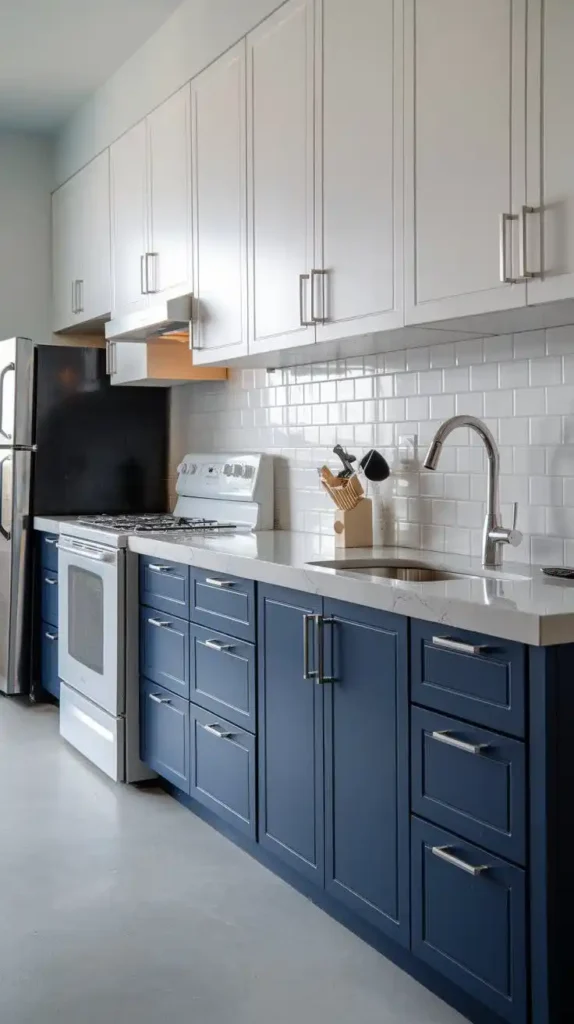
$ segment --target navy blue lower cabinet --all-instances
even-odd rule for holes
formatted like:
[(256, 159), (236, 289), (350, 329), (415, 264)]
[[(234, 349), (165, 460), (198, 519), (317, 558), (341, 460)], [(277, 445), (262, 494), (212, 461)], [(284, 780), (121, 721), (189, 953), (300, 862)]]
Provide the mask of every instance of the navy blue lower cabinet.
[(57, 573), (58, 569), (58, 535), (39, 532), (39, 565), (44, 569)]
[[(321, 614), (323, 602), (320, 598), (281, 588), (260, 585), (258, 589), (258, 650), (259, 836), (260, 844), (302, 875), (322, 886), (324, 878), (323, 737), (323, 687), (304, 675), (317, 670), (317, 640), (315, 616)], [(304, 626), (307, 625), (308, 645), (304, 641)]]
[(253, 735), (191, 703), (190, 708), (190, 795), (251, 838), (256, 839), (256, 770), (255, 739)]
[(148, 680), (142, 679), (140, 686), (140, 756), (142, 761), (164, 778), (189, 795), (189, 702)]
[(505, 1020), (521, 1024), (526, 1021), (528, 1002), (524, 871), (477, 847), (414, 817), (411, 824), (412, 918), (412, 952)]
[(182, 697), (189, 698), (189, 677), (190, 673), (189, 654), (189, 623), (172, 615), (146, 607), (140, 607), (140, 671), (143, 676), (156, 682)]
[(139, 569), (139, 594), (140, 602), (178, 617), (189, 619), (190, 595), (190, 571), (188, 566), (148, 556), (140, 556)]
[(217, 714), (221, 714), (237, 725), (255, 733), (256, 725), (256, 651), (254, 645), (192, 623), (190, 627), (190, 697), (193, 702)]
[(59, 700), (60, 692), (60, 682), (58, 672), (58, 629), (48, 623), (42, 621), (41, 626), (40, 649), (40, 679), (43, 689), (52, 696)]
[(517, 863), (524, 864), (526, 856), (526, 781), (525, 748), (522, 742), (413, 706), (411, 714), (412, 799), (411, 806), (413, 812)]
[(199, 624), (254, 643), (256, 614), (255, 601), (255, 583), (225, 573), (205, 571), (192, 568), (190, 572), (190, 618)]
[(58, 573), (41, 568), (40, 571), (40, 587), (41, 617), (43, 621), (51, 624), (56, 627), (58, 626)]
[(323, 685), (325, 700), (325, 888), (376, 927), (408, 946), (409, 937), (408, 688), (407, 621), (404, 617), (329, 600), (324, 601), (324, 674), (334, 680)]

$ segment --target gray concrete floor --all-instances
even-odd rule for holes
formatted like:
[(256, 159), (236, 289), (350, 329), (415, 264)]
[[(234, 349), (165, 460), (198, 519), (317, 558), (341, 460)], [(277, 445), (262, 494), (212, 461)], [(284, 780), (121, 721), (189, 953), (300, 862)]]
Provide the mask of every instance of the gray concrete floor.
[(294, 1024), (461, 1024), (461, 1017), (255, 861), (161, 792), (114, 785), (58, 739), (57, 714), (51, 707), (32, 708), (0, 698), (0, 1022), (7, 1024)]

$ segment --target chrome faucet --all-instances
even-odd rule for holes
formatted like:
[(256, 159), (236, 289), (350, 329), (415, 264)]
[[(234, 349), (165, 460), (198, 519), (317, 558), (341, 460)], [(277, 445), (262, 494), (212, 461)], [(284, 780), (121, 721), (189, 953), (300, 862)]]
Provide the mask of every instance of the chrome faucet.
[(436, 470), (444, 441), (457, 427), (469, 427), (479, 435), (485, 446), (488, 459), (487, 498), (487, 507), (483, 530), (482, 564), (486, 568), (496, 568), (502, 566), (502, 544), (509, 544), (515, 548), (522, 542), (522, 535), (516, 528), (518, 505), (514, 504), (513, 526), (510, 530), (502, 527), (500, 520), (498, 491), (499, 477), (499, 453), (495, 440), (487, 426), (478, 418), (467, 415), (458, 415), (448, 419), (439, 427), (429, 447), (424, 463), (425, 469)]

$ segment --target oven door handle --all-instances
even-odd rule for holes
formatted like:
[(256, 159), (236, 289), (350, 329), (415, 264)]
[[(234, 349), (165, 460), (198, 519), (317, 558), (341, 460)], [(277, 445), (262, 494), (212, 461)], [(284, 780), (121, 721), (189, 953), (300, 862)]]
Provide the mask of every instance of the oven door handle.
[(76, 555), (93, 561), (102, 562), (106, 561), (108, 557), (105, 552), (94, 552), (83, 550), (79, 548), (72, 548), (61, 544), (57, 544), (58, 550), (65, 552), (72, 555)]

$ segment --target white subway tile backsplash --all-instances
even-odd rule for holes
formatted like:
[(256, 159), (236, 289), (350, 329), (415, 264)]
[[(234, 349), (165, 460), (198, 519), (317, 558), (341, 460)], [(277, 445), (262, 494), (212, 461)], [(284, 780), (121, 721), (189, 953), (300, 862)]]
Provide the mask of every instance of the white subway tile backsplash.
[[(448, 552), (480, 554), (486, 495), (486, 459), (481, 441), (471, 430), (457, 430), (444, 445), (437, 472), (421, 469), (425, 452), (440, 423), (451, 415), (469, 414), (484, 419), (499, 443), (501, 506), (507, 524), (514, 500), (519, 502), (519, 526), (525, 536), (522, 546), (506, 556), (520, 562), (548, 563), (574, 562), (574, 326), (439, 344), (415, 349), (277, 370), (232, 371), (229, 382), (177, 388), (178, 436), (189, 450), (264, 450), (276, 455), (276, 523), (280, 528), (332, 535), (333, 514), (328, 499), (317, 485), (316, 467), (325, 462), (336, 465), (331, 449), (338, 441), (359, 456), (372, 446), (380, 448), (393, 468), (393, 499), (389, 498), (388, 520), (395, 522), (390, 537), (398, 543)], [(400, 466), (406, 450), (397, 451), (400, 437), (418, 435), (417, 461)]]

